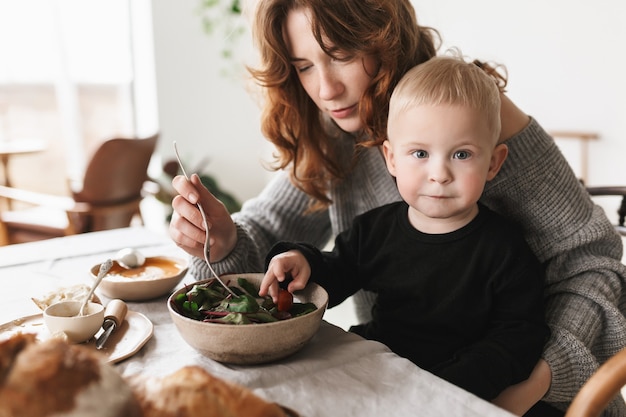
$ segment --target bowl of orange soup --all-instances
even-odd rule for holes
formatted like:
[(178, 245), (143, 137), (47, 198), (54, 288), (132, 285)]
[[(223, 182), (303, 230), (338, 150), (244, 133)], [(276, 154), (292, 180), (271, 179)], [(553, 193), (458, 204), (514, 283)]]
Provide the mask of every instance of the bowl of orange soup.
[[(182, 258), (166, 256), (145, 257), (145, 263), (138, 267), (126, 269), (114, 261), (113, 266), (103, 279), (98, 288), (102, 294), (110, 298), (117, 298), (126, 301), (140, 301), (153, 299), (169, 294), (178, 284), (188, 271), (188, 261)], [(90, 271), (94, 280), (97, 276), (101, 264), (97, 264), (92, 267)]]

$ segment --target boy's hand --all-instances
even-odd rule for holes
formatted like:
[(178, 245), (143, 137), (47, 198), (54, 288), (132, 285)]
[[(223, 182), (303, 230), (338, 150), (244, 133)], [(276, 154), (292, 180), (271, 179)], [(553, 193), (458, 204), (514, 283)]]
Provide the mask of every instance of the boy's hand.
[(289, 276), (293, 279), (289, 284), (287, 290), (292, 293), (295, 291), (305, 288), (311, 274), (310, 266), (302, 253), (296, 250), (292, 250), (280, 254), (273, 257), (268, 265), (268, 269), (261, 283), (259, 291), (260, 296), (270, 295), (275, 303), (278, 301), (279, 283), (285, 281)]

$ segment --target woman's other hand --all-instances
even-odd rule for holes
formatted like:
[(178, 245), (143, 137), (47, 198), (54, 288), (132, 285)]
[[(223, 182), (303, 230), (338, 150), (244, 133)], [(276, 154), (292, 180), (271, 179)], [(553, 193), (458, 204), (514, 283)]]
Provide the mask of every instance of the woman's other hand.
[(196, 203), (200, 202), (205, 212), (210, 232), (210, 261), (216, 262), (224, 258), (232, 251), (236, 244), (237, 236), (236, 227), (228, 211), (222, 202), (213, 196), (203, 184), (197, 174), (192, 174), (189, 181), (182, 174), (173, 178), (172, 184), (178, 194), (172, 201), (173, 213), (169, 228), (170, 236), (177, 245), (191, 255), (203, 258), (203, 249), (205, 238), (205, 226)]

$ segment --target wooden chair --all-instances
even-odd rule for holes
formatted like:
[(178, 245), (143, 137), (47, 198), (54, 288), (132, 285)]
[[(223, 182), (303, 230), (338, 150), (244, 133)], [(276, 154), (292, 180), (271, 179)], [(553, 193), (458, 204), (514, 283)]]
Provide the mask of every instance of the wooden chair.
[(595, 187), (585, 187), (591, 196), (614, 196), (621, 197), (621, 202), (619, 207), (617, 211), (618, 217), (618, 222), (615, 226), (617, 230), (622, 236), (626, 236), (626, 228), (625, 224), (626, 214), (626, 186), (599, 186)]
[(562, 140), (573, 140), (579, 143), (580, 170), (579, 175), (583, 183), (587, 183), (588, 175), (588, 167), (589, 163), (588, 159), (589, 151), (589, 143), (590, 141), (599, 139), (599, 134), (594, 132), (574, 131), (552, 131), (548, 133), (557, 141)]
[(595, 132), (573, 131), (549, 131), (550, 135), (556, 140), (565, 139), (578, 141), (580, 146), (580, 180), (585, 185), (587, 190), (592, 197), (601, 196), (613, 196), (622, 197), (620, 206), (617, 211), (619, 220), (616, 228), (622, 236), (626, 236), (625, 217), (626, 219), (626, 186), (595, 186), (591, 187), (587, 186), (589, 145), (589, 141), (598, 140), (600, 136)]
[(622, 387), (626, 385), (626, 349), (624, 349), (605, 362), (588, 380), (583, 386), (570, 405), (566, 413), (565, 417), (598, 417), (608, 405), (620, 392)]
[(0, 186), (0, 198), (27, 203), (33, 206), (20, 210), (0, 212), (0, 244), (20, 243), (86, 232), (111, 229), (129, 226), (133, 217), (140, 216), (140, 203), (143, 198), (142, 189), (148, 178), (147, 169), (156, 145), (159, 133), (142, 139), (116, 138), (104, 141), (92, 156), (86, 168), (81, 186), (72, 192), (72, 196), (57, 196), (4, 186)]

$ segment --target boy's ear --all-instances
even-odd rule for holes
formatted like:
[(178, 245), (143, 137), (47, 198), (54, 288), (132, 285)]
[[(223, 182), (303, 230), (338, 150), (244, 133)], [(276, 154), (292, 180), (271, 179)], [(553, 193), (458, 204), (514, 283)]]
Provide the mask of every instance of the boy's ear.
[(384, 157), (386, 162), (387, 168), (390, 174), (395, 177), (396, 175), (395, 163), (393, 151), (389, 142), (389, 140), (385, 140), (383, 143), (383, 147), (382, 148)]
[(487, 176), (487, 181), (492, 180), (497, 174), (501, 168), (508, 154), (508, 148), (506, 144), (501, 143), (496, 146), (493, 151)]

